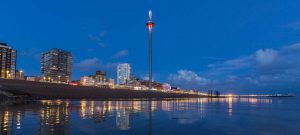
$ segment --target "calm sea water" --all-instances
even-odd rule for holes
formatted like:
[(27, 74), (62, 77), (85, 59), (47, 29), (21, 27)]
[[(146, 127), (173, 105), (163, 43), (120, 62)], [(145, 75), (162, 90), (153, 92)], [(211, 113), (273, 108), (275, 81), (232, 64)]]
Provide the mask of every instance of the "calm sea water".
[(242, 134), (251, 135), (300, 135), (300, 102), (299, 98), (224, 98), (218, 99), (201, 98), (197, 99), (179, 99), (155, 101), (63, 101), (59, 100), (51, 101), (38, 101), (25, 104), (0, 106), (0, 135), (7, 135), (13, 134), (18, 135), (82, 135), (100, 135), (98, 134), (109, 135), (121, 134), (128, 135), (200, 135), (198, 134), (209, 135), (238, 135)]

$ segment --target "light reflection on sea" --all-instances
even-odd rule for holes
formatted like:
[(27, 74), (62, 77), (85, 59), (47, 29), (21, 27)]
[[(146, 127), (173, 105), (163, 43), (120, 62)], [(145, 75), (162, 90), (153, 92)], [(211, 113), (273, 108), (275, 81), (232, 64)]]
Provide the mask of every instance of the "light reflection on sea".
[(296, 98), (205, 98), (183, 99), (173, 99), (155, 100), (149, 101), (145, 100), (121, 101), (83, 101), (49, 100), (37, 101), (24, 104), (19, 104), (0, 106), (0, 135), (8, 135), (17, 134), (21, 135), (32, 134), (48, 135), (99, 134), (171, 134), (196, 134), (270, 134), (274, 135), (289, 134), (300, 134), (299, 124), (300, 126), (300, 101)]

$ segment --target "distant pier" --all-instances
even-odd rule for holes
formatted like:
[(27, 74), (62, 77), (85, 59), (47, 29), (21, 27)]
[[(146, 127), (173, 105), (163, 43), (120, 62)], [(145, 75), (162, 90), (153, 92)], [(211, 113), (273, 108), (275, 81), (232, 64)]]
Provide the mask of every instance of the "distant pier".
[(221, 97), (229, 97), (244, 98), (253, 98), (268, 97), (295, 97), (295, 95), (293, 94), (253, 94), (239, 95), (232, 95), (228, 94), (230, 95), (221, 95)]

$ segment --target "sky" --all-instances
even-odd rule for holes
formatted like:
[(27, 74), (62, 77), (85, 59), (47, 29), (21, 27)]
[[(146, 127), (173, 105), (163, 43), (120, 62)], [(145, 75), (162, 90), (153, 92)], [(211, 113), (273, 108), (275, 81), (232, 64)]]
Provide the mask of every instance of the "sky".
[(291, 0), (287, 1), (281, 0), (231, 0), (227, 1), (213, 0), (191, 0), (187, 1), (177, 0), (132, 0), (128, 1), (120, 0), (31, 0), (22, 1), (18, 0), (0, 0), (0, 41), (8, 44), (18, 51), (17, 68), (24, 70), (26, 75), (40, 75), (40, 54), (52, 48), (58, 48), (73, 52), (73, 72), (72, 79), (77, 80), (80, 76), (94, 74), (95, 70), (101, 70), (107, 72), (109, 77), (116, 78), (116, 64), (127, 62), (131, 64), (133, 73), (140, 78), (147, 78), (148, 68), (148, 34), (145, 24), (148, 18), (148, 10), (153, 9), (153, 20), (156, 25), (153, 31), (153, 74), (155, 81), (166, 82), (181, 88), (203, 90), (212, 89), (227, 93), (276, 92), (284, 91), (299, 92), (300, 84), (300, 21), (299, 0)]

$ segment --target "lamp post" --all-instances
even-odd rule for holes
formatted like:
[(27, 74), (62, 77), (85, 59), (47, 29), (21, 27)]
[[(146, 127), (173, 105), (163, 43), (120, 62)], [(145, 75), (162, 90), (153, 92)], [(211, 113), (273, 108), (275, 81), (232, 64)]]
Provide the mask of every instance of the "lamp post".
[(60, 82), (60, 78), (61, 76), (59, 74), (58, 79), (59, 84)]
[(19, 80), (22, 80), (22, 75), (23, 71), (21, 70), (20, 69), (19, 76)]
[(10, 77), (10, 75), (9, 70), (6, 70), (6, 78), (9, 79)]

